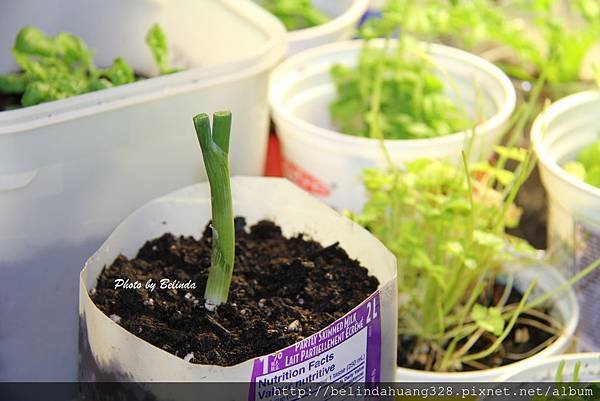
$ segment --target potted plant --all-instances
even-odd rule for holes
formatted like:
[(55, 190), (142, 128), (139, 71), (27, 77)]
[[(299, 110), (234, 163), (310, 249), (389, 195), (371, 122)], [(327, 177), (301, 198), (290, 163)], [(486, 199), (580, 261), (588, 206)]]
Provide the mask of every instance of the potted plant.
[(352, 38), (355, 34), (357, 25), (368, 8), (369, 0), (297, 0), (293, 1), (283, 0), (256, 0), (256, 2), (279, 18), (288, 30), (288, 57), (303, 50), (322, 45)]
[[(233, 137), (244, 135), (243, 145), (231, 147), (233, 174), (259, 175), (263, 172), (268, 130), (267, 82), (270, 70), (285, 54), (285, 29), (277, 19), (248, 0), (156, 1), (49, 1), (24, 0), (2, 8), (0, 15), (0, 74), (17, 72), (19, 68), (11, 52), (16, 34), (25, 26), (40, 27), (50, 35), (69, 32), (82, 38), (94, 52), (94, 64), (101, 67), (111, 66), (115, 57), (122, 56), (136, 73), (150, 78), (123, 85), (0, 113), (0, 264), (3, 274), (0, 290), (0, 338), (0, 363), (12, 369), (0, 369), (0, 379), (8, 381), (75, 381), (77, 376), (77, 301), (78, 275), (84, 262), (121, 220), (138, 207), (153, 198), (204, 179), (203, 166), (196, 153), (192, 127), (186, 123), (199, 109), (218, 110), (226, 103), (237, 116), (237, 123), (246, 130), (232, 133)], [(155, 22), (160, 25), (169, 41), (169, 63), (182, 71), (160, 76), (151, 52), (144, 44), (147, 31)], [(111, 191), (120, 195), (107, 199), (106, 194)], [(45, 332), (44, 339), (35, 333)]]
[[(475, 121), (477, 125), (471, 157), (488, 156), (508, 125), (517, 98), (509, 78), (491, 64), (471, 54), (445, 46), (415, 42), (405, 35), (398, 40), (392, 37), (402, 24), (402, 10), (387, 9), (380, 20), (366, 24), (361, 30), (364, 40), (338, 43), (309, 50), (285, 61), (272, 73), (269, 99), (280, 140), (284, 159), (284, 175), (310, 192), (321, 197), (336, 208), (358, 211), (366, 199), (359, 180), (364, 167), (387, 166), (388, 158), (396, 164), (422, 157), (449, 158), (457, 162)], [(373, 135), (373, 124), (379, 124), (382, 138)], [(382, 152), (381, 141), (383, 137), (387, 154)], [(317, 164), (314, 157), (316, 151), (319, 155)]]
[[(593, 67), (600, 64), (598, 53), (600, 49), (600, 14), (595, 0), (568, 1), (556, 0), (547, 1), (525, 0), (496, 1), (492, 0), (472, 1), (436, 1), (390, 0), (387, 5), (402, 8), (406, 16), (403, 25), (404, 32), (408, 32), (424, 39), (461, 48), (479, 55), (496, 64), (511, 77), (520, 99), (527, 101), (533, 93), (534, 83), (543, 78), (544, 84), (539, 95), (537, 107), (540, 111), (546, 98), (556, 100), (568, 94), (591, 88), (593, 84)], [(546, 194), (535, 170), (519, 193), (518, 201), (523, 207), (522, 225), (510, 232), (525, 239), (539, 249), (546, 249), (547, 211)], [(520, 146), (528, 146), (528, 136), (522, 136)]]
[(394, 374), (396, 299), (395, 259), (383, 245), (362, 228), (318, 202), (283, 179), (228, 177), (228, 157), (230, 113), (215, 113), (211, 136), (208, 116), (200, 115), (194, 118), (210, 183), (191, 186), (148, 203), (122, 222), (100, 249), (85, 265), (80, 278), (81, 380), (139, 381), (240, 381), (250, 383), (250, 393), (269, 390), (280, 381), (300, 386), (313, 382), (333, 380), (343, 370), (361, 382), (392, 381)]
[[(399, 304), (398, 381), (491, 381), (503, 374), (524, 365), (565, 351), (575, 333), (579, 315), (573, 285), (594, 272), (600, 264), (600, 258), (567, 281), (557, 271), (540, 261), (524, 241), (507, 235), (505, 229), (518, 223), (521, 211), (513, 204), (518, 190), (534, 166), (531, 153), (523, 149), (498, 147), (496, 161), (470, 164), (463, 153), (463, 167), (458, 167), (446, 161), (421, 159), (405, 164), (402, 170), (391, 165), (387, 170), (374, 168), (365, 171), (364, 184), (370, 195), (361, 214), (352, 216), (381, 240), (395, 254), (398, 261)], [(511, 159), (520, 165), (514, 173), (506, 169), (506, 163)]]
[[(0, 74), (0, 111), (26, 107), (135, 82), (140, 79), (128, 63), (121, 57), (116, 57), (108, 68), (98, 68), (93, 61), (93, 52), (80, 37), (64, 31), (55, 36), (48, 36), (38, 28), (27, 26), (18, 31), (12, 51), (14, 58), (21, 71), (7, 74)], [(167, 38), (159, 25), (154, 23), (146, 34), (146, 43), (152, 54), (160, 75), (168, 74), (178, 71), (169, 65), (169, 55)]]
[[(600, 125), (596, 116), (600, 101), (600, 91), (587, 91), (565, 97), (554, 103), (540, 114), (534, 122), (531, 133), (533, 146), (539, 160), (540, 172), (543, 184), (548, 194), (548, 251), (557, 265), (564, 265), (569, 275), (575, 274), (592, 261), (600, 258), (598, 243), (600, 236), (600, 189), (593, 185), (595, 171), (592, 164), (598, 160), (598, 141), (600, 137)], [(592, 285), (581, 286), (579, 293), (581, 307), (588, 318), (581, 322), (583, 347), (593, 350), (600, 346), (597, 334), (600, 323), (595, 307), (600, 299), (597, 289)], [(585, 167), (589, 167), (590, 176), (587, 181), (580, 178), (581, 174), (588, 174)], [(584, 164), (578, 165), (572, 163), (579, 158)], [(597, 281), (599, 276), (596, 271), (592, 280)]]

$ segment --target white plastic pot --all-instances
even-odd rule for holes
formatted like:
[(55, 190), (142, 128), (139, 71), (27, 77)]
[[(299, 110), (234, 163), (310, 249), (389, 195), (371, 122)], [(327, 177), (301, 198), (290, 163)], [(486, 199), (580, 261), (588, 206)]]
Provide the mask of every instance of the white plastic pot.
[(559, 355), (544, 359), (528, 366), (524, 366), (500, 377), (498, 381), (517, 382), (555, 382), (558, 369), (562, 361), (565, 361), (562, 382), (572, 382), (575, 366), (577, 362), (581, 363), (579, 374), (579, 382), (586, 383), (597, 381), (600, 379), (600, 353), (579, 353), (571, 354)]
[[(561, 354), (569, 350), (572, 342), (579, 319), (579, 306), (573, 289), (568, 289), (553, 298), (554, 306), (550, 312), (553, 317), (563, 324), (563, 332), (551, 345), (531, 357), (521, 361), (500, 367), (484, 370), (464, 372), (433, 372), (397, 367), (396, 382), (489, 382), (497, 380), (501, 376), (530, 365), (544, 360), (549, 357)], [(534, 289), (530, 299), (534, 299), (538, 295), (545, 293), (558, 287), (565, 282), (564, 277), (550, 266), (540, 265), (532, 267), (521, 267), (515, 270), (514, 286), (523, 292), (533, 279), (538, 279), (537, 285)]]
[(231, 110), (236, 117), (232, 129), (232, 172), (256, 176), (262, 173), (266, 148), (268, 125), (267, 85), (269, 70), (285, 55), (285, 29), (274, 17), (248, 0), (92, 0), (83, 2), (75, 0), (24, 0), (0, 4), (0, 73), (16, 70), (10, 50), (18, 30), (25, 25), (36, 26), (50, 34), (67, 31), (80, 35), (96, 53), (95, 61), (98, 66), (108, 66), (116, 56), (122, 56), (140, 73), (151, 75), (155, 67), (144, 38), (149, 27), (158, 21), (170, 42), (174, 65), (186, 69), (181, 72), (138, 82), (128, 85), (16, 110), (0, 112), (0, 325), (0, 380), (34, 380), (69, 381), (76, 379), (77, 349), (77, 277), (82, 264), (122, 219), (146, 201), (168, 192), (203, 179), (205, 175), (191, 120), (199, 111)]
[[(336, 95), (336, 89), (330, 77), (330, 68), (336, 64), (356, 66), (363, 41), (357, 40), (332, 44), (305, 51), (287, 60), (278, 66), (271, 75), (269, 101), (282, 145), (285, 176), (334, 207), (359, 211), (366, 199), (360, 175), (365, 167), (386, 166), (379, 141), (339, 133), (330, 118), (329, 105)], [(481, 58), (457, 49), (440, 45), (424, 44), (427, 51), (448, 73), (459, 90), (467, 108), (473, 112), (473, 105), (479, 91), (481, 111), (489, 118), (477, 128), (471, 155), (474, 159), (482, 155), (489, 155), (498, 141), (515, 106), (516, 95), (510, 80), (501, 70)], [(400, 163), (422, 157), (459, 159), (467, 137), (464, 132), (431, 139), (415, 140), (387, 140), (385, 144), (395, 162)], [(456, 96), (455, 92), (449, 89), (449, 96)]]
[[(189, 363), (150, 344), (130, 333), (114, 322), (96, 307), (88, 295), (90, 290), (96, 286), (97, 278), (104, 266), (110, 265), (119, 254), (132, 258), (146, 241), (168, 232), (173, 234), (199, 237), (211, 216), (208, 184), (198, 184), (178, 191), (148, 203), (124, 220), (86, 264), (80, 276), (80, 351), (81, 357), (80, 380), (108, 380), (145, 382), (184, 381), (196, 381), (255, 382), (300, 365), (279, 366), (280, 370), (270, 370), (266, 377), (263, 370), (266, 363), (270, 366), (281, 356), (294, 351), (294, 345), (281, 351), (230, 367), (208, 366)], [(249, 225), (263, 219), (269, 219), (280, 225), (284, 235), (289, 236), (303, 232), (325, 245), (338, 241), (351, 257), (359, 260), (380, 281), (380, 287), (367, 301), (373, 321), (356, 334), (344, 340), (333, 348), (324, 349), (317, 354), (333, 353), (336, 370), (345, 367), (348, 362), (361, 356), (367, 360), (363, 380), (367, 374), (384, 382), (392, 381), (394, 376), (397, 334), (397, 309), (396, 264), (394, 256), (376, 239), (361, 227), (340, 215), (284, 179), (236, 177), (231, 180), (235, 215), (246, 217)], [(365, 309), (364, 303), (345, 316)]]
[(367, 10), (369, 5), (369, 0), (313, 0), (314, 6), (328, 15), (331, 19), (324, 24), (313, 27), (288, 32), (288, 56), (296, 54), (303, 50), (330, 43), (350, 39), (355, 35), (357, 26), (361, 18)]
[[(580, 150), (600, 138), (600, 91), (585, 91), (559, 100), (538, 116), (533, 125), (531, 135), (533, 146), (539, 161), (541, 178), (548, 195), (548, 251), (553, 257), (557, 266), (562, 266), (569, 275), (574, 274), (600, 257), (600, 190), (570, 175), (561, 166), (565, 163), (576, 158)], [(581, 321), (581, 343), (583, 350), (600, 351), (600, 314), (597, 309), (600, 302), (600, 272), (596, 269), (580, 288), (579, 295), (582, 313), (586, 318)]]

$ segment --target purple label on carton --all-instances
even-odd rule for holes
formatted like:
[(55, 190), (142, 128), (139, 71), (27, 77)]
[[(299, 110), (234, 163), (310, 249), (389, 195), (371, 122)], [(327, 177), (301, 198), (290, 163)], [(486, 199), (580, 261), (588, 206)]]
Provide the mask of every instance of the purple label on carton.
[[(586, 317), (579, 322), (579, 331), (581, 336), (580, 343), (584, 351), (591, 351), (595, 352), (600, 351), (600, 339), (597, 334), (600, 330), (600, 315), (597, 311), (597, 307), (600, 302), (600, 270), (595, 270), (584, 280), (577, 284), (580, 312), (581, 315)], [(574, 268), (571, 273), (571, 277), (575, 275), (598, 259), (600, 256), (600, 229), (591, 224), (587, 224), (583, 222), (576, 222), (574, 233), (575, 233), (574, 244)]]
[(367, 388), (369, 383), (377, 383), (380, 379), (381, 333), (380, 298), (378, 290), (353, 310), (324, 329), (301, 341), (276, 353), (254, 360), (249, 397), (249, 401), (281, 401), (298, 399), (298, 394), (316, 395), (323, 383), (341, 388), (355, 382), (364, 383)]

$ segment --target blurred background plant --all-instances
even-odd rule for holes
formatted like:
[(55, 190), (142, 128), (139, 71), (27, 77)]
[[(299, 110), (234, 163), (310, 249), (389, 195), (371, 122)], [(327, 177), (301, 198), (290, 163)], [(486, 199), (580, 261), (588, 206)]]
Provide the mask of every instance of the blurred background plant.
[(480, 54), (494, 62), (506, 71), (513, 78), (528, 82), (536, 81), (543, 68), (547, 69), (548, 96), (555, 99), (582, 88), (576, 82), (584, 81), (590, 84), (593, 79), (592, 66), (600, 44), (600, 3), (596, 0), (438, 0), (391, 0), (390, 5), (410, 11), (410, 18), (405, 18), (404, 31), (420, 35), (428, 40), (446, 43)]
[(257, 0), (257, 3), (280, 19), (287, 29), (291, 31), (313, 27), (327, 22), (329, 18), (326, 14), (314, 6), (312, 0)]

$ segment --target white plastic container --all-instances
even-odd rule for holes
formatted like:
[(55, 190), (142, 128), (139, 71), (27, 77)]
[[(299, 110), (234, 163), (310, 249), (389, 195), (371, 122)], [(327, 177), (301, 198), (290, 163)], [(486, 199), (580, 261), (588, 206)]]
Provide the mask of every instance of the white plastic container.
[[(550, 311), (553, 317), (563, 324), (563, 332), (552, 344), (543, 350), (527, 359), (501, 367), (484, 370), (464, 372), (431, 372), (397, 367), (396, 382), (488, 382), (495, 381), (501, 376), (530, 365), (544, 360), (549, 357), (561, 354), (569, 350), (569, 347), (573, 345), (573, 339), (579, 319), (579, 307), (574, 290), (570, 288), (559, 294), (548, 302), (554, 302), (554, 308)], [(515, 271), (514, 285), (523, 292), (534, 279), (538, 279), (537, 285), (534, 289), (530, 299), (554, 289), (565, 283), (565, 278), (553, 268), (544, 264), (532, 267), (521, 267)]]
[[(125, 219), (86, 264), (80, 276), (80, 351), (81, 355), (80, 380), (107, 380), (147, 382), (182, 381), (195, 381), (256, 382), (261, 376), (256, 374), (257, 366), (262, 373), (266, 356), (230, 367), (208, 366), (189, 363), (148, 343), (125, 330), (97, 308), (89, 297), (89, 291), (96, 286), (97, 278), (105, 265), (110, 265), (119, 254), (132, 258), (144, 243), (167, 232), (174, 234), (199, 237), (211, 216), (209, 187), (206, 183), (188, 187), (150, 202)], [(234, 177), (231, 181), (235, 215), (245, 217), (249, 225), (266, 218), (280, 225), (285, 236), (305, 233), (323, 244), (330, 244), (338, 241), (351, 257), (359, 260), (380, 282), (380, 288), (369, 298), (372, 323), (368, 323), (358, 333), (344, 340), (334, 347), (322, 350), (312, 359), (322, 357), (323, 353), (333, 353), (336, 369), (342, 368), (344, 363), (357, 355), (363, 355), (367, 361), (378, 351), (380, 360), (373, 365), (381, 382), (393, 381), (395, 364), (397, 331), (397, 311), (396, 262), (394, 256), (366, 230), (327, 207), (286, 180), (278, 178), (262, 178)], [(269, 355), (269, 367), (282, 354), (290, 351), (286, 349)], [(375, 342), (380, 341), (379, 347), (370, 348)], [(371, 375), (371, 370), (367, 368), (364, 375)], [(352, 311), (365, 308), (363, 304)]]
[[(330, 68), (335, 64), (355, 66), (361, 49), (362, 40), (335, 43), (305, 51), (287, 60), (278, 66), (271, 75), (269, 100), (277, 130), (281, 141), (284, 160), (284, 175), (308, 191), (323, 198), (326, 202), (336, 208), (359, 211), (366, 199), (361, 180), (361, 173), (365, 167), (386, 166), (379, 141), (371, 139), (342, 134), (337, 131), (330, 118), (329, 105), (336, 95), (336, 89), (330, 77)], [(515, 91), (508, 77), (496, 67), (481, 58), (460, 50), (440, 45), (424, 45), (427, 51), (448, 73), (460, 91), (467, 108), (472, 111), (479, 87), (482, 111), (489, 118), (477, 128), (471, 157), (490, 154), (498, 141), (514, 109), (516, 98)], [(420, 140), (387, 140), (385, 144), (395, 162), (400, 163), (422, 157), (459, 159), (467, 137), (464, 132), (436, 138)], [(456, 94), (449, 89), (449, 96)]]
[(328, 15), (331, 19), (325, 23), (317, 26), (288, 32), (288, 56), (296, 54), (303, 50), (322, 45), (339, 41), (350, 39), (355, 36), (357, 27), (361, 18), (367, 10), (369, 5), (369, 0), (313, 0), (314, 6)]
[(200, 111), (231, 110), (236, 116), (232, 131), (232, 171), (239, 174), (260, 175), (263, 169), (268, 127), (267, 85), (269, 71), (285, 54), (285, 30), (278, 20), (248, 0), (93, 0), (82, 2), (75, 0), (24, 0), (0, 4), (0, 73), (15, 71), (10, 50), (18, 30), (25, 25), (36, 26), (50, 34), (69, 31), (81, 36), (96, 53), (95, 61), (98, 66), (109, 65), (114, 57), (122, 56), (138, 71), (144, 74), (154, 74), (154, 63), (144, 40), (148, 28), (157, 21), (163, 28), (170, 43), (174, 64), (185, 71), (62, 100), (11, 111), (0, 112), (0, 374), (0, 380), (51, 381), (76, 379), (77, 347), (77, 278), (82, 264), (122, 219), (146, 201), (173, 190), (204, 179), (202, 159), (193, 130), (192, 117)]
[(581, 363), (579, 374), (579, 382), (584, 383), (594, 382), (600, 380), (600, 353), (579, 353), (571, 354), (559, 355), (544, 359), (528, 366), (524, 366), (500, 377), (498, 381), (513, 382), (555, 382), (558, 369), (562, 361), (565, 362), (562, 379), (562, 382), (572, 382), (575, 366), (577, 362)]
[[(565, 273), (572, 275), (600, 257), (600, 189), (592, 186), (570, 175), (561, 166), (565, 163), (576, 158), (580, 150), (600, 138), (600, 91), (586, 91), (566, 97), (556, 102), (538, 116), (533, 125), (531, 134), (533, 146), (538, 158), (542, 182), (548, 194), (548, 248), (557, 266), (563, 266)], [(586, 283), (579, 286), (579, 298), (583, 315), (587, 317), (581, 323), (582, 350), (595, 351), (600, 350), (600, 314), (597, 309), (600, 304), (600, 271), (596, 270), (586, 279)]]

